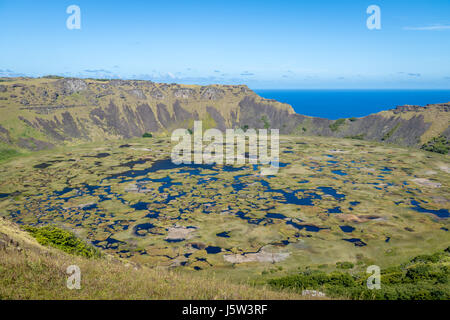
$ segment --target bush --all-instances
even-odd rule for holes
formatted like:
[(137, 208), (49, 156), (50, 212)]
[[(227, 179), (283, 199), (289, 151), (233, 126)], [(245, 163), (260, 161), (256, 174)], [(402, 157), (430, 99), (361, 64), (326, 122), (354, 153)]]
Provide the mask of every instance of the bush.
[(343, 119), (339, 119), (333, 122), (333, 123), (329, 125), (330, 129), (334, 132), (338, 130), (340, 126), (342, 126), (345, 122), (347, 120)]
[(46, 245), (52, 246), (70, 254), (82, 256), (89, 258), (98, 257), (101, 255), (95, 248), (79, 239), (72, 233), (65, 230), (60, 229), (54, 226), (35, 227), (31, 226), (25, 226), (24, 229), (30, 233), (41, 245), (48, 246)]
[(360, 135), (347, 136), (344, 138), (351, 139), (360, 140), (364, 140), (365, 134), (358, 134)]
[(350, 262), (337, 262), (336, 265), (337, 268), (344, 269), (352, 269), (354, 266), (354, 264)]
[(270, 123), (266, 115), (265, 115), (261, 117), (261, 120), (264, 124), (264, 129), (269, 129), (270, 127)]
[(249, 126), (247, 125), (245, 125), (240, 128), (245, 132), (249, 129)]
[[(317, 270), (310, 270), (301, 272), (298, 274), (272, 279), (268, 281), (269, 285), (278, 288), (290, 288), (300, 292), (303, 290), (318, 290), (325, 293), (331, 297), (358, 299), (405, 300), (446, 300), (450, 299), (450, 285), (449, 280), (450, 268), (447, 264), (450, 258), (448, 250), (430, 255), (422, 255), (414, 258), (402, 265), (384, 269), (381, 276), (381, 289), (377, 290), (369, 290), (366, 284), (369, 275), (362, 271), (357, 274), (352, 275), (344, 271), (335, 271), (331, 273), (327, 273)], [(346, 268), (353, 264), (349, 262), (336, 262), (337, 268)]]
[(421, 149), (432, 152), (434, 152), (442, 154), (447, 154), (450, 150), (450, 143), (447, 138), (443, 136), (439, 136), (432, 139), (422, 146)]
[(142, 137), (145, 138), (151, 138), (154, 136), (150, 133), (144, 133)]

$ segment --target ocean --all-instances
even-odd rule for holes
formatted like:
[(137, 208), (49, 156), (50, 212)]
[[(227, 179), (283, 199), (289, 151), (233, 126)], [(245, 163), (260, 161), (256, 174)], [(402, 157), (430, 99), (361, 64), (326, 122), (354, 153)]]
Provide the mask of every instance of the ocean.
[(253, 90), (258, 94), (263, 97), (292, 105), (296, 113), (311, 116), (333, 119), (356, 117), (360, 117), (386, 110), (394, 108), (399, 105), (404, 105), (406, 104), (423, 106), (427, 104), (450, 102), (450, 90), (272, 90)]

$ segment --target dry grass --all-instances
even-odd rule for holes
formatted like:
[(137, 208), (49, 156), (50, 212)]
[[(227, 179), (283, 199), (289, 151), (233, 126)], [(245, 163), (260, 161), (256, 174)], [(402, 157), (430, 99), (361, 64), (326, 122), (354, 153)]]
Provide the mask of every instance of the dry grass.
[[(264, 287), (256, 287), (245, 284), (239, 284), (217, 279), (212, 276), (201, 277), (196, 274), (180, 273), (162, 269), (152, 269), (139, 267), (108, 257), (104, 259), (90, 259), (69, 255), (52, 248), (42, 247), (27, 234), (10, 222), (0, 218), (0, 234), (5, 240), (5, 234), (12, 241), (5, 250), (0, 249), (0, 299), (7, 299), (270, 299), (300, 299), (305, 297), (290, 292), (274, 291)], [(70, 265), (78, 265), (81, 270), (81, 290), (69, 290), (66, 286), (67, 277), (66, 268)]]

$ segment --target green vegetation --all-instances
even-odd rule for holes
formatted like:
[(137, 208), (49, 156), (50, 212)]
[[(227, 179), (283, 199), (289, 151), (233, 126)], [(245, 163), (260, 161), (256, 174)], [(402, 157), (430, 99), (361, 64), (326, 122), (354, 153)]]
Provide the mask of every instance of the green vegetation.
[(145, 138), (152, 138), (153, 137), (152, 133), (151, 133), (145, 132), (147, 133), (144, 133), (142, 137)]
[(340, 126), (341, 126), (346, 123), (344, 122), (347, 120), (343, 119), (339, 119), (333, 122), (333, 123), (329, 125), (329, 128), (334, 132), (338, 131)]
[(365, 134), (359, 134), (361, 135), (348, 136), (344, 137), (348, 139), (360, 140), (364, 140)]
[(99, 252), (93, 247), (87, 244), (78, 238), (73, 234), (67, 231), (58, 228), (54, 226), (36, 227), (29, 226), (25, 226), (24, 229), (30, 233), (41, 245), (49, 245), (59, 249), (70, 254), (82, 256), (89, 258), (98, 257), (100, 256)]
[[(387, 268), (381, 272), (381, 289), (368, 289), (366, 285), (369, 274), (361, 272), (352, 274), (352, 273), (341, 271), (336, 271), (328, 273), (318, 270), (308, 270), (298, 274), (269, 280), (268, 283), (275, 288), (290, 288), (299, 291), (312, 289), (321, 291), (332, 297), (349, 298), (354, 299), (409, 300), (448, 300), (450, 297), (450, 286), (449, 277), (450, 273), (449, 264), (450, 260), (449, 247), (445, 251), (436, 253), (431, 255), (420, 255), (399, 266)], [(345, 263), (337, 263), (338, 268), (344, 269), (348, 269), (353, 264)]]
[(47, 76), (43, 76), (42, 78), (47, 79), (61, 79), (65, 78), (63, 76), (53, 75), (45, 75)]
[(264, 114), (261, 118), (261, 120), (264, 124), (264, 128), (267, 129), (271, 128), (270, 127), (270, 123), (267, 116), (265, 115)]
[(17, 156), (21, 154), (16, 150), (14, 149), (0, 149), (0, 161), (1, 161)]
[(441, 136), (436, 137), (431, 140), (422, 146), (421, 149), (432, 152), (434, 152), (442, 154), (447, 154), (450, 150), (450, 144), (449, 140), (445, 137), (441, 135)]
[(384, 141), (388, 140), (394, 133), (399, 127), (400, 125), (400, 123), (397, 124), (392, 128), (383, 136), (381, 140)]
[(354, 268), (354, 264), (350, 262), (337, 262), (336, 265), (337, 268), (342, 269), (350, 269)]

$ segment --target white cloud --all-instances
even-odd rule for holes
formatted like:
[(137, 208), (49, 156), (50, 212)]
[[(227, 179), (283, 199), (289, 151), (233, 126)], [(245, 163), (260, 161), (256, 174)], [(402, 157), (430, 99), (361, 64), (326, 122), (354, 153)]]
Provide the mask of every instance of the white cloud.
[(433, 26), (415, 27), (406, 27), (402, 28), (405, 30), (416, 31), (437, 31), (446, 30), (450, 30), (450, 25), (433, 25)]

